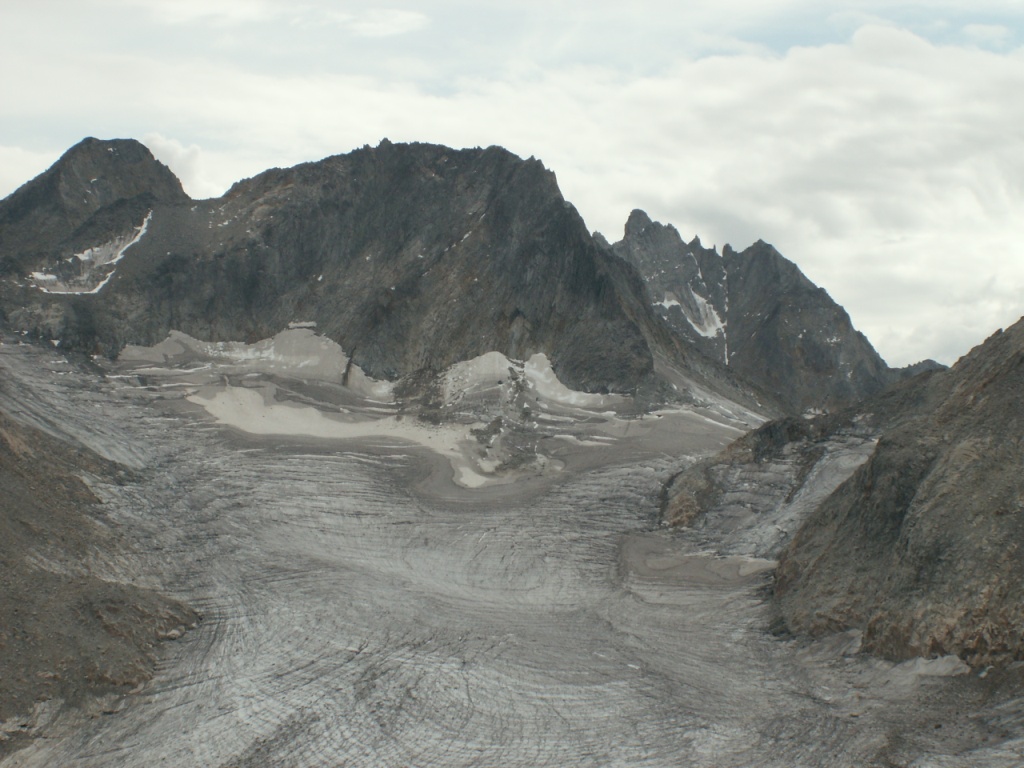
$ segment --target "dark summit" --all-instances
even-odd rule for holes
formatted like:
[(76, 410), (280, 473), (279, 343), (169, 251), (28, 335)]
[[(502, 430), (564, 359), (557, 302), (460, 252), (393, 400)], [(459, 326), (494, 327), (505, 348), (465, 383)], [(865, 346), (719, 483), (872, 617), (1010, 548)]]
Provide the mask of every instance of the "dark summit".
[(624, 238), (614, 245), (614, 251), (636, 266), (644, 277), (649, 299), (677, 335), (761, 387), (791, 411), (840, 407), (877, 392), (912, 373), (942, 367), (930, 360), (907, 371), (890, 369), (863, 335), (854, 329), (846, 311), (806, 278), (795, 264), (784, 258), (775, 248), (761, 240), (740, 252), (726, 245), (721, 254), (702, 246), (698, 238), (686, 244), (674, 227), (654, 222), (643, 212), (635, 209), (627, 221)]
[[(553, 175), (537, 160), (524, 161), (499, 148), (458, 151), (432, 145), (382, 145), (286, 170), (272, 170), (233, 186), (221, 199), (187, 200), (170, 173), (137, 142), (88, 140), (67, 153), (52, 169), (0, 204), (0, 222), (4, 222), (2, 269), (30, 280), (29, 272), (61, 275), (61, 266), (82, 248), (127, 237), (152, 214), (145, 234), (100, 295), (42, 293), (35, 287), (5, 293), (4, 307), (14, 327), (59, 340), (63, 346), (114, 355), (127, 343), (156, 343), (173, 328), (209, 340), (268, 338), (295, 320), (316, 322), (320, 332), (339, 342), (369, 374), (391, 380), (423, 370), (433, 371), (495, 349), (516, 358), (547, 352), (563, 380), (585, 390), (631, 391), (653, 371), (650, 322), (636, 274), (591, 239), (575, 209), (561, 198)], [(30, 232), (46, 232), (41, 240), (30, 239)]]

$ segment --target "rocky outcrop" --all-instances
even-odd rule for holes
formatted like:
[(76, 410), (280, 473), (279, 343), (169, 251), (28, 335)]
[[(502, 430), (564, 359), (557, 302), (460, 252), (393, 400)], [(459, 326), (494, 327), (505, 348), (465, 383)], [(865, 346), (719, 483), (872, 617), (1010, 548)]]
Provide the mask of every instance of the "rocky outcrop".
[(892, 658), (957, 654), (975, 666), (1024, 658), (1024, 609), (1019, 598), (1024, 591), (1024, 563), (1018, 552), (1024, 533), (1024, 481), (1019, 470), (1024, 462), (1024, 419), (1020, 395), (1024, 388), (1024, 320), (995, 335), (948, 370), (914, 381), (904, 389), (870, 460), (815, 510), (786, 551), (778, 569), (776, 598), (788, 629), (818, 635), (851, 627), (864, 630), (864, 648)]
[(68, 257), (101, 243), (139, 224), (153, 207), (160, 204), (182, 204), (188, 200), (179, 181), (167, 167), (155, 160), (147, 148), (133, 140), (102, 141), (94, 138), (87, 138), (67, 151), (50, 169), (24, 185), (0, 203), (0, 275), (23, 275), (41, 268), (61, 265)]
[(812, 420), (789, 417), (767, 423), (738, 439), (719, 454), (698, 461), (672, 476), (663, 489), (660, 514), (667, 525), (685, 528), (702, 539), (704, 545), (722, 554), (775, 559), (781, 555), (795, 531), (820, 503), (867, 458), (873, 444), (873, 432), (868, 422), (839, 417), (822, 417)]
[(894, 382), (925, 369), (942, 367), (929, 360), (905, 371), (889, 369), (864, 336), (854, 329), (847, 313), (774, 248), (761, 240), (740, 253), (725, 245), (722, 254), (702, 246), (698, 238), (686, 244), (674, 227), (652, 222), (643, 211), (634, 211), (627, 221), (624, 238), (612, 248), (638, 268), (644, 277), (649, 299), (677, 335), (726, 365), (784, 404), (792, 412), (837, 409), (877, 393)]
[(976, 667), (1024, 659), (1023, 561), (1017, 556), (1024, 529), (1024, 441), (1020, 393), (1024, 387), (1024, 320), (998, 333), (946, 371), (928, 371), (854, 407), (812, 420), (787, 419), (769, 423), (736, 441), (722, 453), (686, 468), (666, 484), (661, 512), (666, 523), (686, 527), (720, 551), (779, 559), (774, 594), (781, 625), (791, 632), (819, 636), (850, 629), (862, 631), (862, 649), (894, 659), (955, 654)]

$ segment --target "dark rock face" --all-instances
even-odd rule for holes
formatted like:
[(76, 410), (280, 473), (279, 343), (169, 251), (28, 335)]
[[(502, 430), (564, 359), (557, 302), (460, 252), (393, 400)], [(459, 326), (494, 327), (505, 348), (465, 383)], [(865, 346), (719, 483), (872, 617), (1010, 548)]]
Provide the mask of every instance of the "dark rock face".
[[(683, 527), (692, 526), (700, 517), (719, 504), (730, 489), (732, 476), (745, 467), (764, 464), (768, 461), (781, 458), (785, 448), (791, 445), (799, 446), (800, 471), (777, 473), (779, 478), (785, 478), (785, 495), (789, 496), (798, 488), (797, 479), (809, 470), (809, 465), (820, 457), (812, 447), (814, 430), (811, 422), (791, 417), (769, 422), (739, 438), (718, 455), (704, 459), (676, 474), (664, 485), (661, 503), (661, 515), (666, 525)], [(766, 485), (779, 483), (768, 483), (763, 476), (757, 484), (757, 494), (768, 497)]]
[(726, 319), (731, 330), (730, 363), (796, 407), (833, 408), (878, 392), (895, 378), (864, 336), (853, 329), (848, 315), (824, 290), (815, 286), (790, 262), (769, 245), (760, 241), (740, 253), (726, 247), (723, 254), (728, 281), (730, 301)]
[[(664, 332), (649, 309), (636, 272), (591, 238), (578, 214), (560, 195), (553, 175), (534, 159), (524, 161), (500, 148), (457, 151), (433, 145), (382, 145), (286, 170), (272, 170), (235, 185), (222, 199), (188, 201), (176, 180), (137, 143), (86, 141), (0, 205), (4, 272), (19, 276), (2, 283), (3, 309), (12, 328), (60, 340), (62, 347), (113, 355), (127, 343), (154, 344), (174, 328), (207, 340), (251, 340), (271, 336), (294, 321), (316, 322), (318, 331), (335, 340), (373, 377), (394, 379), (496, 350), (519, 359), (541, 351), (549, 355), (561, 380), (578, 389), (629, 391), (653, 373), (653, 355), (649, 342)], [(54, 270), (80, 248), (128, 241), (146, 224), (144, 234), (126, 249), (113, 277), (94, 294), (43, 292), (47, 285), (64, 285)], [(108, 180), (105, 193), (79, 198), (80, 188), (96, 176)], [(55, 232), (36, 242), (27, 234), (42, 229)]]
[[(888, 368), (864, 336), (854, 329), (846, 312), (772, 247), (760, 241), (739, 253), (726, 245), (722, 254), (703, 247), (698, 239), (685, 244), (675, 229), (652, 221), (641, 211), (634, 211), (627, 222), (624, 239), (612, 247), (620, 256), (636, 265), (645, 279), (649, 297), (676, 334), (761, 387), (795, 413), (811, 408), (835, 409), (876, 393), (906, 375)], [(940, 366), (928, 360), (907, 373)]]
[(187, 199), (179, 181), (167, 167), (156, 161), (146, 147), (132, 140), (103, 141), (87, 138), (67, 151), (51, 168), (19, 189), (0, 204), (0, 275), (24, 273), (47, 266), (58, 258), (83, 250), (139, 223), (154, 204), (184, 203)]
[(728, 307), (728, 286), (723, 260), (714, 250), (704, 248), (697, 237), (687, 245), (673, 226), (652, 222), (644, 211), (634, 210), (627, 220), (624, 238), (611, 247), (617, 254), (637, 267), (645, 281), (650, 300), (675, 334), (710, 357), (726, 364), (726, 342), (725, 313)]
[(1019, 470), (1024, 463), (1024, 421), (1020, 394), (1024, 389), (1024, 320), (995, 335), (948, 370), (915, 380), (887, 398), (888, 424), (871, 458), (812, 514), (784, 555), (778, 571), (776, 597), (788, 628), (817, 635), (849, 627), (864, 629), (864, 647), (892, 658), (955, 653), (974, 665), (1024, 659), (1024, 606), (1019, 598), (1024, 590), (1024, 562), (1018, 552), (1024, 533), (1024, 481)]

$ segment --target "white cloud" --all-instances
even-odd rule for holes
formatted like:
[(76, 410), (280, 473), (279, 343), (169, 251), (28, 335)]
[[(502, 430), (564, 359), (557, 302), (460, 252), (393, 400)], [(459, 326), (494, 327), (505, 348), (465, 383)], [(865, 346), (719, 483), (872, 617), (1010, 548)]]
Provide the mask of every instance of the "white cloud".
[(1012, 30), (1005, 26), (988, 24), (969, 24), (964, 27), (964, 34), (968, 41), (979, 46), (998, 50), (1006, 48), (1011, 42), (1014, 36)]
[(347, 26), (357, 34), (369, 37), (386, 37), (405, 34), (426, 26), (428, 19), (425, 15), (416, 12), (392, 9), (369, 10), (347, 22)]
[(185, 145), (176, 139), (168, 138), (157, 132), (146, 133), (140, 140), (150, 149), (156, 159), (171, 168), (188, 194), (195, 199), (217, 197), (225, 191), (225, 182), (211, 179), (208, 175), (202, 150), (197, 144)]
[[(372, 8), (361, 10), (338, 10), (338, 4), (327, 2), (292, 3), (279, 0), (181, 0), (103, 0), (113, 5), (136, 9), (150, 16), (161, 25), (223, 28), (245, 26), (269, 25), (279, 27), (284, 24), (300, 28), (333, 25), (344, 28), (357, 35), (368, 37), (387, 37), (405, 34), (426, 26), (430, 19), (421, 12), (391, 8)], [(346, 2), (343, 7), (353, 5)]]
[(112, 0), (116, 4), (138, 8), (149, 13), (161, 24), (181, 25), (210, 24), (221, 26), (228, 26), (266, 22), (280, 15), (281, 11), (280, 4), (276, 4), (271, 0), (218, 0), (214, 2), (207, 0)]
[(0, 145), (0, 196), (5, 196), (44, 171), (58, 159), (60, 152), (37, 152), (18, 147), (4, 146)]

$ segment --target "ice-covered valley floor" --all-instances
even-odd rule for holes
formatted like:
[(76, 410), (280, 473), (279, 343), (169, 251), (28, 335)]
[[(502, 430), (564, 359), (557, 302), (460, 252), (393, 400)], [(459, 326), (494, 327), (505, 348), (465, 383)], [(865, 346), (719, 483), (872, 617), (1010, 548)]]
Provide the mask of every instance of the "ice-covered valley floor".
[[(1021, 703), (947, 659), (893, 664), (855, 654), (856, 639), (846, 634), (817, 644), (773, 636), (765, 590), (772, 562), (730, 553), (725, 538), (715, 544), (658, 528), (655, 515), (661, 482), (689, 456), (710, 453), (741, 434), (746, 416), (713, 406), (640, 419), (617, 415), (608, 403), (572, 401), (552, 389), (536, 400), (536, 462), (520, 462), (503, 477), (486, 453), (493, 434), (472, 438), (469, 425), (434, 427), (400, 415), (369, 383), (357, 399), (340, 400), (321, 384), (267, 369), (269, 354), (247, 370), (236, 353), (171, 366), (166, 356), (90, 375), (47, 351), (8, 344), (0, 346), (1, 406), (20, 418), (76, 439), (135, 469), (135, 483), (95, 489), (134, 544), (132, 556), (104, 564), (106, 575), (161, 588), (195, 606), (204, 616), (199, 628), (165, 645), (155, 679), (102, 714), (40, 706), (36, 740), (2, 766), (670, 766), (1020, 766)], [(373, 436), (374, 419), (389, 425)]]

